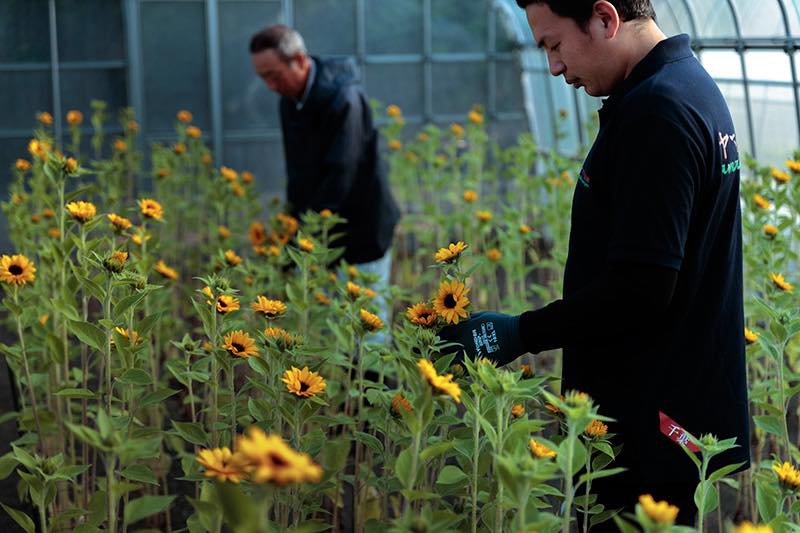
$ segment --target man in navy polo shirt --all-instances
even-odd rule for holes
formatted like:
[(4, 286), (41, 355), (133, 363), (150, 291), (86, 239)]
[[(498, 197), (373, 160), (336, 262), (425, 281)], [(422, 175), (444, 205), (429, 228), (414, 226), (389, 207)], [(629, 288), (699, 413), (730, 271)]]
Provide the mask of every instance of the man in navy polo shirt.
[[(477, 313), (467, 322), (443, 329), (441, 337), (461, 343), (469, 356), (487, 356), (504, 365), (523, 354), (563, 347), (562, 389), (589, 392), (604, 414), (617, 420), (608, 429), (625, 445), (617, 460), (628, 472), (594, 483), (600, 502), (608, 508), (633, 508), (639, 495), (650, 493), (680, 507), (679, 523), (691, 524), (695, 515), (693, 492), (698, 480), (696, 469), (680, 446), (684, 433), (737, 439), (738, 447), (718, 458), (711, 468), (733, 463), (749, 467), (749, 423), (745, 364), (738, 147), (730, 112), (717, 86), (693, 55), (687, 35), (667, 39), (657, 25), (650, 0), (516, 0), (525, 11), (538, 44), (547, 54), (551, 73), (591, 95), (607, 97), (600, 112), (600, 130), (576, 183), (563, 299), (516, 317), (497, 313)], [(488, 349), (481, 335), (490, 322), (498, 341)]]

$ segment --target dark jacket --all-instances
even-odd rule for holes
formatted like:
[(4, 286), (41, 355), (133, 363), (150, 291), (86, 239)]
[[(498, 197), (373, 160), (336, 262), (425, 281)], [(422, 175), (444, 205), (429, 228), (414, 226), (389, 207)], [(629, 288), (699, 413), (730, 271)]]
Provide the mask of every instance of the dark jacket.
[(335, 231), (344, 231), (345, 236), (333, 244), (345, 248), (344, 260), (357, 264), (377, 260), (385, 254), (392, 242), (394, 228), (401, 214), (391, 192), (386, 176), (386, 168), (379, 154), (379, 135), (373, 125), (369, 102), (359, 82), (358, 68), (351, 60), (320, 60), (315, 57), (316, 75), (303, 107), (298, 110), (295, 100), (283, 96), (280, 102), (280, 112), (288, 179), (287, 199), (292, 214), (299, 215), (308, 210), (320, 211), (327, 208), (348, 221)]

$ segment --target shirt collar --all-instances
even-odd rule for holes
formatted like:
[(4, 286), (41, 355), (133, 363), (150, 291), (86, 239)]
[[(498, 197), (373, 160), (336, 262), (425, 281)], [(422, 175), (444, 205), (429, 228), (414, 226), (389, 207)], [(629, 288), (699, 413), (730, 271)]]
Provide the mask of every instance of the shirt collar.
[(689, 57), (693, 55), (690, 45), (690, 37), (684, 33), (661, 41), (636, 65), (627, 78), (618, 85), (603, 102), (601, 114), (606, 113), (617, 105), (624, 97), (629, 92), (642, 82), (654, 74), (665, 65)]
[(295, 105), (297, 110), (302, 110), (306, 103), (308, 96), (313, 85), (315, 81), (316, 75), (316, 66), (315, 61), (311, 58), (309, 72), (303, 94), (300, 99), (296, 101)]

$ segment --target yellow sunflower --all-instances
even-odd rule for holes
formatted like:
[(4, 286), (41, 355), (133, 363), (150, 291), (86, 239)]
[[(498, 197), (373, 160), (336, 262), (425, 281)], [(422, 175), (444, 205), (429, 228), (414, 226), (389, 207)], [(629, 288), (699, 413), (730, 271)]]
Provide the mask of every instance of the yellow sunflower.
[(138, 202), (140, 209), (141, 214), (146, 217), (157, 220), (162, 220), (163, 214), (163, 210), (161, 205), (156, 201), (152, 199), (140, 199)]
[(208, 449), (201, 449), (196, 456), (196, 461), (205, 468), (204, 476), (216, 479), (223, 482), (231, 482), (237, 484), (245, 477), (245, 473), (241, 469), (237, 459), (228, 447)]
[(477, 125), (483, 124), (484, 120), (484, 117), (480, 112), (473, 110), (469, 112), (468, 117), (469, 121)]
[(521, 404), (516, 404), (512, 406), (511, 413), (512, 417), (517, 418), (518, 418), (522, 417), (525, 413), (525, 409), (523, 405)]
[(403, 146), (401, 141), (397, 139), (390, 139), (388, 142), (388, 146), (390, 150), (394, 151), (398, 151), (402, 149), (402, 145)]
[(177, 280), (179, 276), (177, 271), (166, 264), (163, 260), (159, 260), (154, 267), (155, 271), (162, 275), (165, 278), (172, 280)]
[(349, 281), (346, 284), (346, 292), (353, 300), (357, 299), (361, 295), (362, 289), (359, 285)]
[(267, 340), (267, 341), (275, 343), (279, 349), (284, 350), (290, 349), (302, 342), (302, 338), (289, 332), (282, 328), (278, 327), (268, 327), (262, 332)]
[(225, 239), (229, 238), (231, 236), (231, 232), (229, 228), (223, 225), (219, 225), (221, 226), (218, 226), (218, 234), (220, 238), (224, 240)]
[(187, 110), (180, 110), (177, 114), (177, 118), (179, 122), (185, 123), (189, 123), (193, 120), (193, 116), (191, 112)]
[(224, 347), (228, 352), (237, 357), (246, 358), (259, 355), (259, 351), (255, 345), (255, 340), (249, 336), (247, 332), (240, 330), (235, 330), (224, 336)]
[(748, 521), (744, 521), (733, 529), (733, 533), (773, 533), (772, 527), (766, 524), (756, 525)]
[(75, 110), (71, 110), (67, 112), (66, 117), (67, 122), (70, 126), (74, 126), (82, 124), (84, 118), (82, 112)]
[(461, 390), (459, 384), (452, 381), (453, 377), (452, 374), (439, 375), (431, 362), (426, 359), (420, 359), (417, 364), (423, 376), (432, 387), (442, 393), (450, 396), (458, 403), (460, 403)]
[(556, 457), (557, 453), (556, 451), (551, 449), (545, 445), (536, 441), (535, 439), (531, 438), (529, 442), (529, 447), (533, 455), (538, 458), (552, 458)]
[(115, 231), (123, 231), (128, 229), (132, 227), (132, 222), (128, 219), (114, 213), (111, 213), (106, 216), (113, 227)]
[(394, 104), (390, 104), (386, 109), (387, 116), (394, 118), (398, 117), (402, 115), (402, 111), (400, 107)]
[(254, 426), (248, 429), (247, 434), (237, 437), (237, 454), (241, 457), (240, 461), (254, 483), (272, 483), (283, 486), (294, 483), (311, 482), (319, 482), (322, 477), (322, 468), (313, 461), (309, 455), (294, 450), (278, 435), (267, 435), (260, 429)]
[(195, 126), (188, 126), (186, 129), (186, 135), (191, 138), (197, 139), (201, 137), (202, 135), (202, 130), (199, 128)]
[(216, 309), (218, 313), (222, 314), (226, 314), (240, 309), (240, 303), (238, 299), (232, 296), (226, 295), (221, 295), (217, 300), (216, 305)]
[(495, 248), (491, 248), (486, 252), (486, 256), (489, 261), (494, 262), (498, 262), (502, 257), (502, 253), (499, 249)]
[(441, 263), (445, 262), (448, 263), (456, 261), (460, 256), (469, 246), (460, 240), (459, 242), (450, 244), (445, 248), (440, 248), (435, 254), (434, 258), (437, 263)]
[(787, 168), (794, 173), (800, 173), (800, 161), (791, 160), (787, 160), (786, 163)]
[(487, 223), (491, 221), (493, 217), (493, 215), (491, 211), (485, 210), (478, 210), (475, 214), (479, 221), (483, 223)]
[(127, 149), (127, 144), (125, 140), (123, 139), (116, 139), (113, 145), (114, 150), (118, 152), (125, 152)]
[(331, 300), (324, 293), (320, 292), (316, 292), (314, 295), (315, 300), (322, 305), (327, 306), (331, 304)]
[(264, 296), (259, 295), (256, 302), (251, 303), (251, 307), (255, 312), (263, 314), (266, 318), (271, 319), (278, 318), (284, 314), (287, 308), (284, 302), (277, 300), (272, 300), (268, 299)]
[(756, 193), (753, 198), (754, 203), (761, 209), (770, 209), (772, 205), (770, 201), (761, 195)]
[(288, 391), (297, 396), (307, 398), (321, 393), (325, 391), (326, 385), (324, 378), (317, 373), (309, 370), (307, 366), (301, 370), (293, 366), (285, 371), (282, 380), (286, 385)]
[(178, 142), (173, 145), (173, 152), (177, 155), (182, 155), (186, 150), (186, 146), (184, 143)]
[(678, 507), (671, 505), (666, 501), (660, 501), (656, 502), (650, 494), (640, 496), (639, 503), (643, 511), (649, 518), (655, 522), (663, 524), (670, 524), (674, 523), (679, 511)]
[(391, 400), (391, 410), (393, 415), (398, 417), (402, 416), (402, 411), (409, 413), (413, 413), (413, 408), (408, 400), (401, 394), (397, 393)]
[(406, 315), (413, 324), (424, 327), (429, 327), (434, 326), (438, 317), (435, 309), (428, 305), (427, 303), (422, 302), (416, 304), (411, 307), (407, 308)]
[(236, 254), (236, 252), (230, 249), (224, 253), (226, 263), (230, 266), (236, 266), (242, 263), (242, 258)]
[(792, 491), (797, 491), (800, 487), (800, 471), (789, 462), (785, 462), (782, 464), (776, 463), (772, 466), (772, 470), (776, 473), (782, 486)]
[(462, 283), (455, 280), (442, 282), (439, 288), (438, 294), (434, 301), (434, 310), (449, 324), (458, 324), (460, 319), (469, 317), (466, 308), (470, 305), (470, 301), (467, 296), (470, 290)]
[(121, 336), (128, 340), (134, 346), (138, 344), (140, 339), (140, 336), (138, 332), (134, 330), (129, 331), (128, 329), (120, 327), (115, 327), (115, 331)]
[(23, 172), (30, 170), (32, 165), (29, 161), (20, 158), (16, 160), (15, 167), (18, 171)]
[(104, 260), (104, 265), (108, 270), (112, 272), (119, 273), (123, 271), (128, 259), (128, 253), (124, 251), (117, 250)]
[(252, 183), (254, 180), (254, 175), (252, 172), (248, 171), (242, 171), (241, 176), (243, 183), (248, 184)]
[(744, 339), (745, 337), (746, 344), (750, 345), (755, 343), (758, 341), (759, 335), (756, 333), (747, 328), (745, 328), (744, 333)]
[(36, 270), (34, 263), (25, 256), (20, 254), (9, 256), (4, 254), (0, 259), (0, 281), (7, 284), (21, 286), (34, 281)]
[(37, 113), (36, 117), (39, 122), (44, 125), (51, 126), (53, 123), (53, 118), (50, 113), (45, 111), (46, 112), (41, 112)]
[(521, 224), (519, 227), (519, 233), (522, 235), (526, 235), (530, 233), (532, 231), (530, 227), (526, 224)]
[(792, 293), (794, 288), (793, 285), (786, 281), (783, 275), (775, 273), (772, 273), (770, 278), (775, 286), (782, 291)]
[(298, 240), (298, 244), (301, 250), (311, 253), (314, 249), (314, 245), (313, 242), (309, 239), (305, 238), (302, 238)]
[(245, 196), (246, 192), (244, 188), (237, 182), (238, 183), (233, 183), (231, 186), (231, 191), (233, 195), (239, 198), (243, 198)]
[(252, 245), (257, 246), (265, 244), (267, 237), (267, 232), (265, 227), (263, 223), (255, 221), (250, 224), (249, 229), (249, 237)]
[(238, 173), (234, 170), (228, 167), (222, 166), (220, 169), (220, 175), (227, 181), (231, 182), (235, 182), (238, 178)]
[(384, 324), (382, 320), (376, 315), (362, 308), (359, 312), (360, 317), (362, 326), (368, 331), (372, 332), (377, 331), (384, 328)]
[(94, 204), (90, 202), (80, 201), (73, 202), (69, 202), (66, 206), (68, 212), (73, 218), (82, 224), (91, 220), (96, 214), (96, 208)]
[(600, 421), (598, 420), (593, 420), (587, 427), (584, 432), (589, 436), (593, 438), (601, 438), (606, 436), (608, 431), (608, 426)]
[(452, 123), (450, 126), (450, 130), (454, 137), (459, 137), (459, 138), (463, 136), (465, 132), (464, 128), (459, 124), (457, 123)]
[(775, 226), (771, 224), (767, 224), (763, 226), (763, 231), (766, 236), (770, 237), (774, 237), (778, 235), (779, 231), (779, 229)]
[(774, 168), (770, 171), (773, 179), (780, 183), (788, 183), (791, 179), (790, 175), (778, 169)]

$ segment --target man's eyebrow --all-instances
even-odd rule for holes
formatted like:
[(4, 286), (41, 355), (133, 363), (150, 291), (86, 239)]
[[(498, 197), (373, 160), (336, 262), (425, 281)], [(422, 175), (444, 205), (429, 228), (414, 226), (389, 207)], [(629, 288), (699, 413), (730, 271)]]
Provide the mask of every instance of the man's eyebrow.
[(538, 48), (540, 49), (544, 49), (546, 45), (545, 44), (545, 39), (544, 37), (540, 39), (539, 39), (537, 43)]

